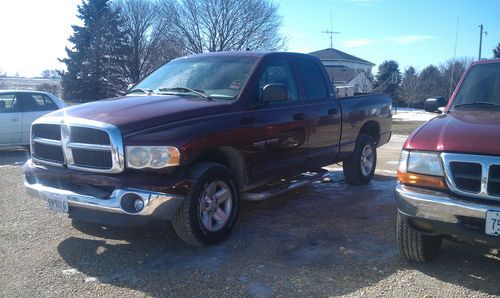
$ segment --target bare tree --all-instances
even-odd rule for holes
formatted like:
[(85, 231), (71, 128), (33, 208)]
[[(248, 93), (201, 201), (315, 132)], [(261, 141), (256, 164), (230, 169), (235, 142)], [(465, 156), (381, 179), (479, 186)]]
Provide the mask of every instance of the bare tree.
[(282, 24), (282, 19), (278, 12), (278, 5), (267, 0), (171, 0), (161, 2), (162, 15), (168, 19), (178, 38), (182, 39), (187, 51), (191, 53), (201, 53), (207, 51), (239, 51), (247, 49), (256, 50), (277, 50), (284, 49), (286, 41), (278, 32)]
[(474, 58), (461, 57), (463, 58), (452, 59), (448, 60), (439, 67), (443, 77), (444, 83), (446, 86), (446, 91), (448, 91), (444, 94), (449, 96), (447, 97), (450, 98), (455, 88), (462, 76), (466, 69), (472, 62)]
[[(367, 93), (372, 92), (373, 75), (369, 72), (362, 70), (358, 75), (358, 80), (357, 78), (358, 84), (360, 94), (361, 93)], [(355, 90), (356, 93), (358, 90)]]
[(57, 70), (53, 70), (47, 69), (41, 72), (41, 77), (45, 79), (56, 79), (60, 78), (60, 76)]
[(184, 54), (181, 43), (175, 38), (174, 33), (170, 26), (169, 21), (161, 17), (158, 8), (158, 3), (147, 0), (134, 0), (122, 1), (124, 0), (115, 3), (123, 19), (123, 29), (127, 36), (129, 51), (126, 55), (126, 62), (124, 65), (123, 73), (129, 83), (135, 83), (137, 82), (158, 67), (174, 58)]
[(401, 86), (400, 84), (401, 91), (405, 101), (407, 102), (407, 107), (413, 107), (413, 104), (417, 96), (417, 94), (419, 83), (418, 76), (414, 68), (415, 67), (410, 66), (409, 68), (405, 69), (403, 77), (401, 81)]

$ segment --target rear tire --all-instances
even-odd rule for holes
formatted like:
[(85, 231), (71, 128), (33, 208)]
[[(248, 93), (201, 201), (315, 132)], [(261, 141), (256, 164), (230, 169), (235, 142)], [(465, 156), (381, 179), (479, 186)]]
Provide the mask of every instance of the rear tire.
[(398, 211), (396, 226), (396, 236), (397, 242), (401, 255), (405, 257), (409, 262), (424, 263), (429, 262), (437, 256), (440, 250), (442, 242), (442, 238), (438, 236), (431, 236), (425, 235), (413, 229), (403, 220)]
[(239, 206), (239, 194), (235, 183), (229, 170), (222, 165), (215, 163), (201, 163), (196, 165), (189, 171), (188, 176), (193, 184), (173, 220), (173, 227), (179, 237), (186, 242), (193, 245), (208, 245), (220, 243), (228, 237), (232, 230), (236, 222)]
[(376, 144), (372, 137), (366, 134), (360, 134), (357, 139), (354, 150), (350, 157), (343, 162), (343, 170), (346, 182), (351, 185), (363, 185), (368, 183), (372, 180), (376, 166), (377, 159)]

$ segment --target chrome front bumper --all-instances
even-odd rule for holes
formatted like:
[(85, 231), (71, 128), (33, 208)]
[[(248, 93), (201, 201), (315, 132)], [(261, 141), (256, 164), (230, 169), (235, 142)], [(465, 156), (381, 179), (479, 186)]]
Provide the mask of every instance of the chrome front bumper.
[(399, 183), (395, 187), (396, 200), (399, 211), (408, 216), (448, 223), (458, 223), (460, 217), (465, 217), (485, 220), (487, 210), (500, 210), (499, 206), (483, 204), (484, 203), (473, 203), (452, 197), (445, 193), (403, 185)]
[[(98, 198), (91, 196), (77, 193), (70, 191), (42, 185), (38, 183), (30, 184), (25, 179), (24, 184), (27, 194), (41, 199), (46, 200), (47, 195), (54, 194), (66, 196), (68, 200), (69, 213), (71, 217), (72, 209), (82, 209), (92, 211), (102, 215), (103, 219), (108, 215), (113, 214), (124, 215), (139, 218), (147, 218), (165, 221), (172, 219), (180, 204), (183, 200), (183, 197), (168, 194), (136, 189), (115, 189), (108, 198)], [(137, 195), (144, 201), (144, 208), (138, 212), (131, 211), (126, 209), (122, 201), (125, 196), (130, 194)]]

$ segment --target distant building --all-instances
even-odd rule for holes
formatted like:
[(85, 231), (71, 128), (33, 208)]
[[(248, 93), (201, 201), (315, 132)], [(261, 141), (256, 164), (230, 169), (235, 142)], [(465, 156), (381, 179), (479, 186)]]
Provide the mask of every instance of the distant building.
[(375, 64), (333, 48), (328, 48), (323, 50), (312, 52), (310, 54), (319, 58), (323, 63), (333, 83), (337, 87), (344, 87), (349, 86), (353, 88), (355, 93), (367, 93), (372, 91), (372, 83), (370, 79), (372, 68)]
[(42, 91), (51, 93), (61, 98), (62, 93), (61, 80), (59, 79), (28, 78), (16, 77), (0, 77), (0, 90), (23, 90)]

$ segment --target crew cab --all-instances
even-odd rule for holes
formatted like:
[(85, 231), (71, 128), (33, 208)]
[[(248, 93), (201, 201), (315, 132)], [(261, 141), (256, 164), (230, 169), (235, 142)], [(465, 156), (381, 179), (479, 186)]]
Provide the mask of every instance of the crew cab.
[(493, 248), (500, 248), (500, 59), (475, 62), (471, 65), (462, 78), (446, 107), (440, 107), (437, 99), (431, 99), (425, 104), (428, 111), (445, 110), (442, 114), (432, 119), (420, 127), (408, 137), (402, 150), (397, 177), (399, 181), (395, 189), (397, 205), (399, 210), (396, 229), (398, 245), (403, 256), (414, 262), (424, 262), (432, 260), (439, 252), (443, 238), (464, 242), (486, 245)]
[(48, 209), (67, 213), (75, 219), (109, 225), (136, 226), (152, 225), (171, 221), (177, 234), (186, 242), (197, 245), (218, 243), (227, 237), (235, 225), (241, 200), (262, 200), (321, 178), (329, 173), (321, 167), (342, 161), (347, 183), (364, 185), (372, 179), (376, 165), (376, 148), (389, 141), (391, 133), (391, 100), (385, 95), (363, 95), (337, 100), (332, 84), (320, 60), (310, 55), (293, 53), (223, 52), (201, 54), (176, 59), (159, 68), (129, 90), (125, 96), (66, 108), (37, 120), (32, 127), (32, 158), (24, 166), (25, 187), (28, 193), (48, 201)]

